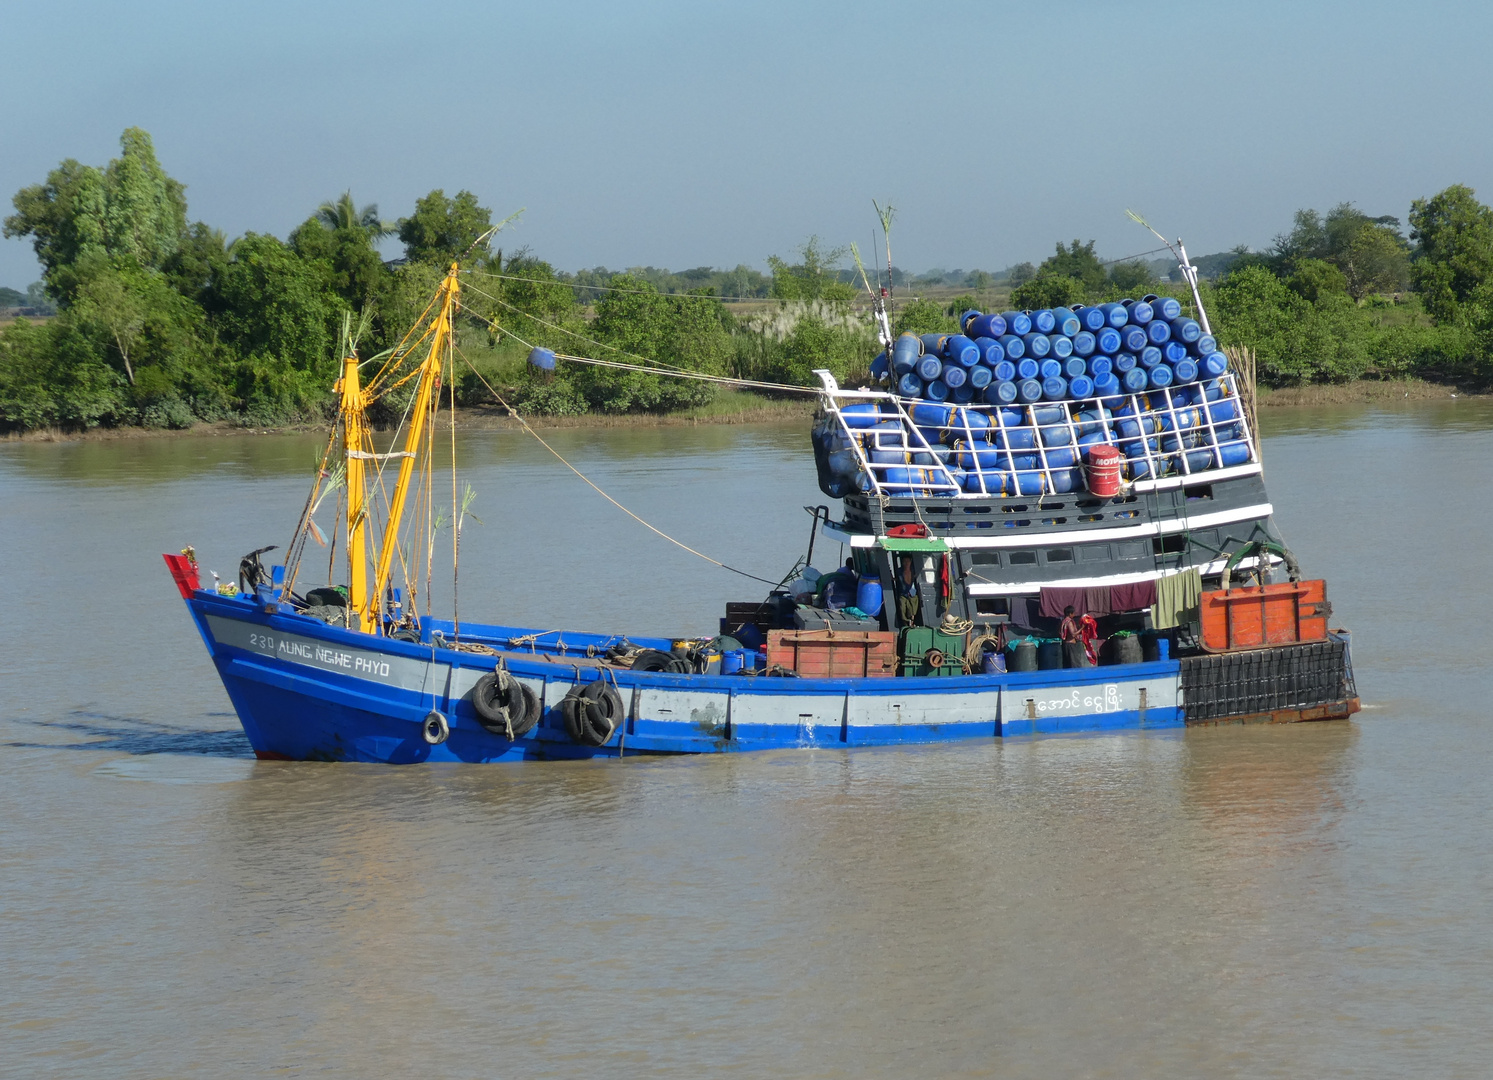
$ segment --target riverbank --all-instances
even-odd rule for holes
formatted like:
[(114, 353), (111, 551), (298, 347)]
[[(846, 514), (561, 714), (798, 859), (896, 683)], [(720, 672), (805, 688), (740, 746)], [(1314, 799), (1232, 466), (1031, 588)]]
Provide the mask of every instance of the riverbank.
[[(708, 405), (670, 414), (586, 414), (575, 416), (524, 416), (532, 427), (540, 429), (658, 427), (786, 422), (811, 418), (817, 403), (812, 399), (772, 400), (741, 392), (730, 392)], [(1312, 385), (1276, 389), (1260, 388), (1260, 408), (1304, 408), (1356, 404), (1391, 406), (1399, 402), (1454, 399), (1479, 400), (1493, 395), (1468, 393), (1453, 386), (1414, 380), (1395, 380)], [(69, 431), (52, 428), (0, 436), (0, 442), (64, 442), (162, 438), (264, 435), (329, 430), (325, 422), (261, 427), (226, 421), (196, 424), (186, 429), (123, 427)], [(507, 430), (520, 426), (501, 406), (458, 407), (455, 420), (458, 430)], [(444, 431), (449, 423), (449, 413), (442, 413), (439, 422)]]

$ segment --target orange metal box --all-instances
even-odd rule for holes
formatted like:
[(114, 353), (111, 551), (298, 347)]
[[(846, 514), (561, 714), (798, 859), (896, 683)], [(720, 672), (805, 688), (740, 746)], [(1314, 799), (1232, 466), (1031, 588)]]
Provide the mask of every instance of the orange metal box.
[(1202, 645), (1205, 650), (1217, 653), (1301, 642), (1320, 641), (1326, 638), (1331, 608), (1325, 597), (1325, 581), (1319, 579), (1203, 593), (1201, 600)]
[(893, 632), (875, 631), (821, 630), (772, 630), (768, 632), (767, 665), (791, 669), (801, 676), (815, 678), (844, 677), (891, 677), (896, 671), (896, 636)]

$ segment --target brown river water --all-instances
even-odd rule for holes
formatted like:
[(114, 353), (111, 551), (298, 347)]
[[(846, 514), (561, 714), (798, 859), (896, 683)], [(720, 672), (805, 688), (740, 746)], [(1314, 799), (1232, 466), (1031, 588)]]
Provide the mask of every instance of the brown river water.
[[(284, 541), (301, 507), (317, 438), (273, 435), (0, 446), (0, 547), (5, 565), (0, 651), (0, 1077), (346, 1076), (351, 1077), (1487, 1077), (1493, 1069), (1493, 786), (1487, 615), (1493, 608), (1493, 405), (1451, 401), (1393, 409), (1267, 410), (1265, 457), (1278, 522), (1309, 575), (1327, 577), (1337, 623), (1352, 628), (1362, 714), (1328, 724), (615, 762), (393, 767), (255, 762), (158, 554), (190, 543), (226, 579), (245, 550)], [(463, 532), (461, 611), (475, 619), (641, 633), (709, 630), (727, 600), (758, 599), (762, 587), (690, 557), (625, 518), (520, 433), (470, 433), (460, 440), (480, 519)], [(777, 578), (804, 552), (816, 491), (804, 425), (554, 431), (553, 445), (619, 500), (681, 541), (751, 573)], [(822, 542), (814, 562), (827, 568), (841, 552)]]

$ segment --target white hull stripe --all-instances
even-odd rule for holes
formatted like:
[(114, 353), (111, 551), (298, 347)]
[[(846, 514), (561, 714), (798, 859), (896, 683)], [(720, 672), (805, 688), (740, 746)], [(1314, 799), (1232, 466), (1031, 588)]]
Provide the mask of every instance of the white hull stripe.
[[(1157, 580), (1183, 572), (1174, 571), (1147, 571), (1098, 577), (1051, 579), (1041, 582), (1000, 583), (992, 582), (977, 583), (973, 581), (973, 574), (967, 578), (967, 592), (973, 596), (1036, 594), (1044, 587), (1057, 588), (1081, 588), (1130, 584), (1148, 580)], [(1227, 560), (1219, 559), (1196, 568), (1204, 575), (1220, 574)], [(1245, 558), (1235, 565), (1240, 569), (1254, 567), (1259, 559)], [(1270, 561), (1274, 564), (1279, 563), (1279, 559), (1272, 557)]]
[[(1079, 530), (1070, 529), (1059, 532), (1033, 532), (1023, 529), (999, 536), (956, 536), (940, 531), (932, 531), (932, 535), (944, 540), (950, 547), (972, 549), (999, 548), (1023, 548), (1069, 544), (1095, 543), (1168, 534), (1269, 517), (1273, 514), (1273, 504), (1266, 503), (1232, 510), (1220, 511), (1156, 523)], [(851, 533), (834, 524), (826, 524), (821, 529), (826, 536), (855, 548), (869, 548), (874, 546), (876, 538), (868, 534)]]

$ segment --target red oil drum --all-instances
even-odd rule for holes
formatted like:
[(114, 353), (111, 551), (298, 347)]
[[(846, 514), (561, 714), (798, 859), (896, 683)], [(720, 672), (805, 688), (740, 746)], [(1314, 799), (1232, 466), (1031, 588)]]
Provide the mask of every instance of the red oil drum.
[(1090, 492), (1100, 497), (1112, 497), (1119, 493), (1121, 481), (1120, 470), (1123, 455), (1117, 448), (1104, 444), (1096, 444), (1088, 447), (1087, 484)]

